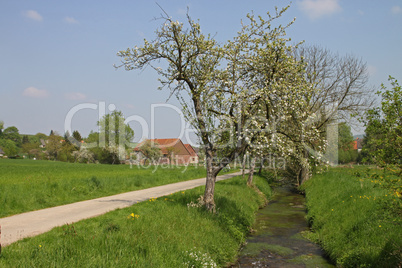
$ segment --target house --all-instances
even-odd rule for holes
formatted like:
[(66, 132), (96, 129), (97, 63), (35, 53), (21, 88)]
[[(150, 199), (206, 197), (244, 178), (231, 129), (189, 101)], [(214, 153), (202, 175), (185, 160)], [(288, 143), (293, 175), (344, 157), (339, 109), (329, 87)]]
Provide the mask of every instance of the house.
[(46, 141), (44, 139), (40, 139), (40, 143), (39, 147), (41, 148), (45, 148), (46, 146)]
[(145, 142), (150, 141), (152, 145), (156, 146), (161, 150), (162, 156), (159, 160), (159, 164), (180, 165), (197, 164), (199, 159), (197, 154), (193, 147), (189, 144), (184, 144), (178, 137), (173, 139), (157, 139), (145, 140), (137, 145), (134, 149), (134, 154), (136, 155), (136, 159), (139, 163), (143, 163), (146, 159), (146, 158), (141, 151), (141, 146), (145, 144)]
[(2, 149), (1, 147), (0, 150), (0, 157), (3, 157), (5, 154), (3, 150)]
[(185, 144), (185, 145), (191, 156), (190, 161), (190, 163), (194, 163), (195, 164), (199, 162), (199, 158), (197, 153), (195, 149), (189, 144)]
[(362, 142), (363, 140), (357, 137), (355, 141), (353, 141), (353, 149), (359, 151), (357, 152), (361, 152), (362, 148)]

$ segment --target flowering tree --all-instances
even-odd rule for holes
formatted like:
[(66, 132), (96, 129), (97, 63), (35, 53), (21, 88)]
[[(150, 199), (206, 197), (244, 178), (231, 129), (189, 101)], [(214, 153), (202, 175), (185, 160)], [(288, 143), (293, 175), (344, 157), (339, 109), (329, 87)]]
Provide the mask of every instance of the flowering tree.
[(84, 163), (94, 163), (95, 161), (94, 155), (92, 152), (85, 148), (83, 148), (81, 149), (72, 153), (73, 158), (74, 156), (75, 162)]
[[(324, 159), (330, 163), (336, 164), (338, 157), (334, 151), (337, 150), (337, 144), (334, 144), (330, 147), (326, 147), (326, 140), (337, 132), (337, 128), (330, 125), (336, 125), (339, 120), (349, 122), (351, 122), (351, 115), (359, 115), (372, 106), (373, 102), (372, 96), (374, 88), (367, 86), (368, 78), (367, 64), (360, 59), (349, 55), (345, 56), (340, 56), (320, 47), (316, 46), (303, 45), (298, 47), (294, 52), (295, 58), (305, 63), (305, 79), (314, 88), (303, 97), (309, 102), (304, 111), (307, 119), (304, 125), (305, 130), (302, 135), (312, 131), (318, 131), (320, 138), (311, 140), (305, 140), (305, 144), (312, 150), (308, 150), (305, 146), (299, 148), (300, 152), (293, 156), (294, 168), (297, 174), (298, 180), (302, 182), (309, 179), (311, 174), (310, 165), (305, 164), (309, 162), (315, 162), (320, 156), (314, 156), (310, 153), (313, 151), (321, 155), (326, 150), (330, 159)], [(338, 141), (335, 136), (334, 140)]]
[[(281, 129), (286, 129), (286, 125), (293, 116), (298, 117), (307, 101), (302, 97), (311, 89), (303, 76), (304, 66), (292, 56), (293, 47), (288, 44), (285, 31), (293, 22), (286, 26), (273, 27), (271, 23), (286, 11), (287, 7), (277, 11), (275, 16), (268, 15), (268, 20), (248, 14), (248, 24), (244, 24), (236, 37), (222, 45), (208, 35), (202, 33), (199, 24), (187, 16), (187, 30), (183, 24), (173, 20), (166, 14), (162, 17), (164, 23), (156, 32), (156, 38), (152, 41), (145, 40), (141, 47), (130, 48), (118, 53), (122, 60), (122, 66), (127, 70), (142, 69), (148, 66), (156, 70), (160, 76), (161, 88), (167, 87), (181, 101), (186, 117), (197, 130), (206, 155), (207, 178), (204, 199), (206, 208), (211, 211), (215, 210), (214, 193), (216, 176), (224, 167), (244, 152), (253, 143), (256, 151), (260, 147), (269, 145), (271, 136), (279, 131), (272, 122), (281, 122)], [(161, 68), (154, 65), (162, 60), (168, 63), (167, 68)], [(283, 137), (291, 134), (283, 133)], [(283, 140), (278, 144), (286, 144)]]

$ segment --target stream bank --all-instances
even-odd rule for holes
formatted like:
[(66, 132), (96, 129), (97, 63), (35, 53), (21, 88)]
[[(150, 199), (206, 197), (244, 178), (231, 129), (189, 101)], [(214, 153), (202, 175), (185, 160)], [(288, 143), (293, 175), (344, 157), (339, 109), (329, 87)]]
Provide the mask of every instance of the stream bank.
[(306, 213), (304, 196), (296, 192), (294, 187), (285, 184), (274, 188), (274, 195), (267, 206), (258, 212), (256, 221), (253, 227), (253, 231), (247, 240), (246, 244), (240, 252), (238, 262), (231, 267), (335, 267), (325, 258), (325, 254), (319, 246), (309, 241), (302, 236), (302, 233), (309, 230), (308, 224), (305, 218)]

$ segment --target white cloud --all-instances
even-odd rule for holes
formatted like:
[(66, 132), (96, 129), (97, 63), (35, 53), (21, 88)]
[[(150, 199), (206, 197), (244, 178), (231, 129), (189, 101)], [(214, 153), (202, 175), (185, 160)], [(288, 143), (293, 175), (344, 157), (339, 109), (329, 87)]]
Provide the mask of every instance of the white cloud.
[(37, 11), (33, 10), (28, 10), (23, 13), (25, 17), (26, 17), (33, 20), (38, 21), (42, 21), (43, 19), (43, 18)]
[(339, 4), (339, 0), (303, 0), (298, 2), (298, 5), (301, 10), (308, 16), (309, 16), (311, 20), (317, 19), (326, 15), (330, 15), (334, 13), (338, 12), (342, 10), (341, 6)]
[(64, 95), (66, 99), (71, 100), (82, 100), (86, 99), (86, 95), (82, 93), (76, 92), (69, 92), (71, 93), (67, 93)]
[(391, 8), (391, 12), (394, 14), (401, 14), (402, 12), (402, 8), (399, 6), (395, 6)]
[(50, 95), (49, 94), (46, 90), (41, 90), (34, 87), (27, 87), (23, 92), (23, 96), (35, 98), (46, 98)]
[(79, 23), (75, 18), (71, 17), (66, 17), (62, 20), (65, 20), (63, 21), (69, 24), (77, 24)]

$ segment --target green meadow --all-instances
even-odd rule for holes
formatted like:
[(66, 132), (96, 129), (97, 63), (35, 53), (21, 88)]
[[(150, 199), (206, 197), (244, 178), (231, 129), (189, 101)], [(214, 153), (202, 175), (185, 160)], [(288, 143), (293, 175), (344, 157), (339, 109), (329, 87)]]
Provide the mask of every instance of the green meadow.
[(187, 166), (156, 168), (152, 166), (148, 168), (126, 165), (111, 165), (91, 164), (69, 163), (54, 161), (0, 159), (0, 218), (24, 212), (46, 208), (100, 197), (182, 181), (205, 177), (205, 168), (201, 166), (197, 167)]
[(101, 216), (56, 228), (47, 233), (31, 238), (27, 238), (3, 248), (0, 258), (0, 267), (223, 267), (235, 262), (238, 251), (255, 219), (255, 211), (266, 203), (266, 197), (270, 196), (271, 192), (267, 179), (256, 175), (255, 180), (256, 188), (248, 187), (245, 179), (238, 177), (216, 183), (215, 196), (217, 208), (216, 213), (209, 213), (201, 205), (199, 197), (203, 195), (204, 186), (136, 204), (130, 207), (113, 211)]
[(401, 178), (390, 172), (372, 168), (355, 166), (354, 168), (333, 168), (322, 174), (317, 174), (303, 185), (307, 201), (308, 214), (307, 218), (311, 224), (312, 231), (306, 235), (322, 246), (332, 260), (340, 267), (400, 267), (402, 260), (402, 201), (401, 196), (402, 182)]
[[(104, 215), (56, 228), (44, 234), (22, 240), (3, 248), (0, 257), (0, 267), (214, 267), (225, 267), (234, 263), (255, 219), (255, 212), (265, 204), (272, 193), (268, 181), (274, 180), (269, 172), (261, 176), (255, 175), (255, 187), (248, 187), (245, 179), (238, 177), (216, 183), (215, 191), (216, 213), (208, 213), (201, 204), (204, 186), (139, 203), (127, 208), (115, 210)], [(319, 244), (338, 267), (398, 267), (402, 262), (402, 202), (401, 198), (402, 180), (392, 172), (361, 166), (352, 168), (332, 168), (321, 174), (316, 174), (300, 188), (306, 194), (307, 217), (312, 229), (304, 235)], [(0, 160), (0, 217), (33, 210), (185, 180), (204, 177), (206, 172), (203, 167), (138, 168), (137, 166), (117, 165), (76, 164), (48, 161)]]

